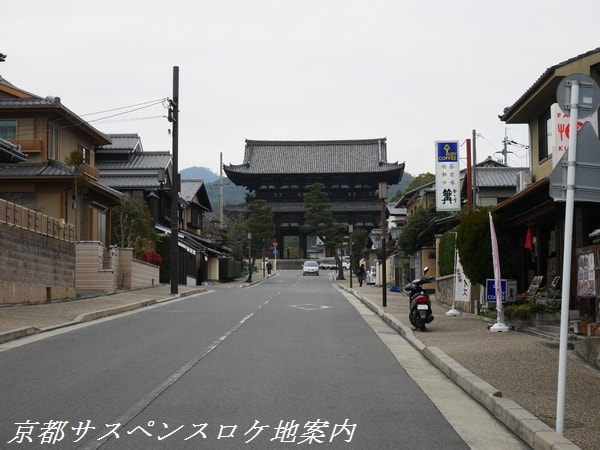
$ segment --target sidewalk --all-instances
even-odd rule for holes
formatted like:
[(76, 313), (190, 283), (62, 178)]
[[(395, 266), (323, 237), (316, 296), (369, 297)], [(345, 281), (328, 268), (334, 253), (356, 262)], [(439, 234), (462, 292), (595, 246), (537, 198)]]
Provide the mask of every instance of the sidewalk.
[(170, 294), (170, 285), (163, 285), (151, 288), (119, 292), (108, 295), (100, 295), (92, 293), (85, 293), (86, 298), (38, 304), (28, 304), (12, 306), (0, 306), (0, 344), (27, 336), (44, 332), (121, 313), (175, 298), (206, 290), (205, 288), (180, 286), (177, 295)]
[(425, 333), (414, 329), (408, 319), (409, 305), (408, 296), (403, 293), (386, 291), (386, 308), (382, 307), (383, 287), (366, 286), (359, 287), (355, 279), (351, 290), (347, 280), (338, 282), (339, 287), (352, 293), (382, 318), (450, 378), (484, 406), (527, 444), (536, 449), (596, 449), (600, 447), (600, 372), (589, 365), (572, 350), (568, 350), (566, 395), (564, 418), (564, 437), (554, 432), (556, 418), (559, 350), (559, 334), (541, 332), (531, 329), (526, 331), (490, 332), (489, 328), (494, 322), (469, 314), (446, 316), (447, 306), (432, 301), (434, 319)]
[[(414, 331), (408, 320), (408, 297), (402, 293), (386, 291), (387, 307), (382, 307), (383, 291), (381, 287), (367, 286), (359, 287), (355, 279), (351, 290), (347, 281), (334, 281), (340, 288), (352, 293), (380, 316), (450, 378), (484, 406), (518, 436), (535, 449), (594, 449), (600, 447), (600, 371), (593, 369), (571, 350), (568, 355), (564, 434), (563, 438), (553, 431), (555, 426), (559, 344), (557, 335), (546, 333), (542, 335), (513, 331), (492, 334), (488, 328), (493, 323), (472, 315), (446, 316), (447, 307), (434, 302), (432, 306), (435, 318), (426, 332)], [(30, 335), (100, 318), (215, 288), (238, 288), (248, 286), (242, 278), (228, 283), (216, 283), (203, 287), (179, 286), (177, 295), (171, 294), (169, 285), (48, 304), (12, 306), (0, 307), (0, 344)], [(253, 274), (253, 282), (262, 281), (262, 272)]]

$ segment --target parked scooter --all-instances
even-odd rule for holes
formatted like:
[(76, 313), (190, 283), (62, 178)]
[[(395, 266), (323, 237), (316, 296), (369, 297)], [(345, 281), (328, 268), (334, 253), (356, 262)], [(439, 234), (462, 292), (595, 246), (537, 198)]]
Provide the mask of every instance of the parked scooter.
[(424, 267), (423, 276), (408, 283), (404, 288), (404, 290), (409, 292), (410, 305), (409, 320), (414, 327), (422, 331), (426, 331), (426, 324), (427, 324), (434, 320), (434, 316), (432, 315), (431, 302), (429, 297), (422, 285), (432, 282), (435, 278), (424, 275), (428, 272), (428, 267)]

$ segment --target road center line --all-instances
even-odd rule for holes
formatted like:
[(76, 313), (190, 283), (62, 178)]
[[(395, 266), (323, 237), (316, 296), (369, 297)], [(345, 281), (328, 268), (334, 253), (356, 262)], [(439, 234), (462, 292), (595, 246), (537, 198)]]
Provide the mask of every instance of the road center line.
[[(121, 424), (122, 428), (129, 423), (163, 393), (174, 384), (190, 370), (211, 353), (242, 326), (246, 322), (256, 314), (260, 309), (271, 301), (270, 297), (253, 312), (247, 315), (238, 322), (224, 334), (218, 338), (201, 353), (197, 355), (168, 377), (161, 383), (141, 398), (110, 423)], [(107, 432), (103, 431), (96, 434), (92, 441), (79, 448), (83, 450), (97, 450), (111, 439), (113, 435), (101, 441), (97, 441), (98, 437)]]

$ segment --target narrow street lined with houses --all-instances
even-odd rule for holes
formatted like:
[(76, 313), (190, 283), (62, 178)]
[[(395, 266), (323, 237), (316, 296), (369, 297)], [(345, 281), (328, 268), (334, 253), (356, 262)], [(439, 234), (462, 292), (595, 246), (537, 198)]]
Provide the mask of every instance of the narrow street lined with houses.
[[(24, 441), (28, 423), (36, 431), (28, 436), (39, 443), (46, 439), (59, 439), (59, 432), (43, 431), (44, 424), (53, 421), (65, 434), (52, 448), (100, 448), (196, 448), (202, 444), (215, 448), (273, 448), (302, 443), (334, 448), (485, 448), (490, 438), (478, 430), (494, 426), (502, 440), (515, 438), (461, 390), (439, 392), (449, 381), (358, 301), (340, 295), (327, 277), (302, 277), (299, 271), (289, 271), (248, 288), (221, 288), (148, 307), (140, 310), (82, 326), (50, 332), (43, 339), (6, 349), (0, 355), (3, 378), (2, 396), (11, 407), (1, 413), (1, 438), (4, 443)], [(439, 379), (437, 392), (423, 392), (413, 379), (414, 364), (419, 381)], [(434, 403), (436, 395), (453, 404), (454, 417), (443, 417)], [(396, 335), (396, 343), (383, 343)], [(481, 428), (472, 425), (482, 419)]]

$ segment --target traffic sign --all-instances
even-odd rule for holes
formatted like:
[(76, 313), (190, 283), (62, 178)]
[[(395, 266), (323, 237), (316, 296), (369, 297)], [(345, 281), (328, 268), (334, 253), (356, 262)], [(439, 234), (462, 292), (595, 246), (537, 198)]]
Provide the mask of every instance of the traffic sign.
[(578, 111), (578, 119), (584, 118), (589, 116), (597, 111), (600, 105), (600, 94), (599, 89), (596, 83), (590, 76), (579, 73), (574, 73), (562, 79), (557, 88), (556, 94), (557, 102), (563, 113), (570, 115), (570, 110), (572, 106), (570, 100), (571, 87), (574, 81), (578, 82), (579, 86), (579, 93), (577, 105)]

